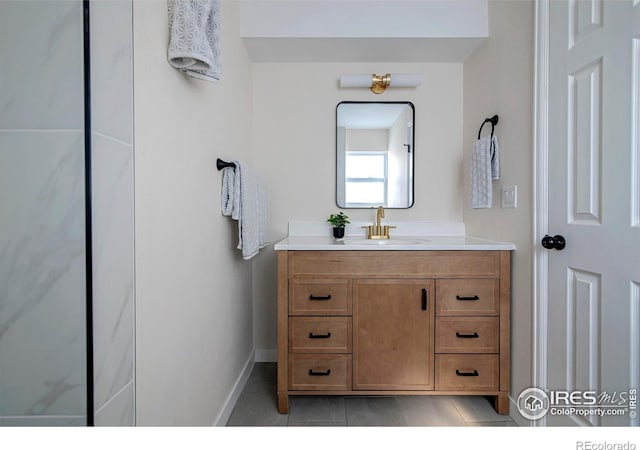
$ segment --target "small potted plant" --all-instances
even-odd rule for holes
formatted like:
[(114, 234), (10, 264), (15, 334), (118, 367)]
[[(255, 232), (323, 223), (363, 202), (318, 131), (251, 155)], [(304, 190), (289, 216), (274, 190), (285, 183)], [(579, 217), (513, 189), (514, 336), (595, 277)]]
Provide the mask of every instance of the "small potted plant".
[(344, 237), (345, 231), (345, 226), (350, 223), (348, 216), (341, 211), (337, 214), (331, 214), (327, 221), (332, 224), (333, 228), (333, 234), (334, 238), (339, 239)]

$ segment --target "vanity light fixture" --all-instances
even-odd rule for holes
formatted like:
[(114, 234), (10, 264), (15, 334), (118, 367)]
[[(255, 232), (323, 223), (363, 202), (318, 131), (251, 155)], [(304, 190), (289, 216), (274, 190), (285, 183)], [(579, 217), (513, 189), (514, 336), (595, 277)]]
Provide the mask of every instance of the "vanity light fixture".
[(381, 94), (389, 87), (414, 88), (421, 85), (423, 76), (419, 74), (390, 74), (388, 73), (384, 75), (370, 74), (360, 74), (342, 75), (340, 78), (340, 88), (368, 87), (373, 92), (377, 94)]

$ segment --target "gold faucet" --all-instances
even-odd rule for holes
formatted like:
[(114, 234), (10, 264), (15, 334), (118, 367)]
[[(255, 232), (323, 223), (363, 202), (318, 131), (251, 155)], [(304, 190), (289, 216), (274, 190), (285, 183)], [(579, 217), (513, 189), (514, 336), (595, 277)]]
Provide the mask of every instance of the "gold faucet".
[(367, 239), (390, 239), (389, 229), (397, 227), (393, 226), (382, 226), (381, 219), (385, 217), (384, 212), (383, 206), (379, 206), (377, 210), (376, 224), (362, 227), (368, 230)]

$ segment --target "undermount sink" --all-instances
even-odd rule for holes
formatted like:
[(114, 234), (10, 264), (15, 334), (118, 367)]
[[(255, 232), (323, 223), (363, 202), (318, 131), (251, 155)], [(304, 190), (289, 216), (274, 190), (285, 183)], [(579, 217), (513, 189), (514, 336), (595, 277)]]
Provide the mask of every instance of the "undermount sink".
[(430, 242), (429, 240), (425, 239), (417, 239), (395, 238), (391, 238), (389, 239), (382, 239), (378, 240), (374, 239), (345, 239), (344, 243), (347, 245), (364, 245), (377, 246), (400, 245), (417, 245), (424, 244)]

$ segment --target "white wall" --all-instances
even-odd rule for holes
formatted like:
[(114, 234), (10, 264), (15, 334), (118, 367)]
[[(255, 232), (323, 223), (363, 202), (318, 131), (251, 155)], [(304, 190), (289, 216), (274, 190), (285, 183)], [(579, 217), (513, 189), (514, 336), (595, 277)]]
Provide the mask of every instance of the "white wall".
[[(465, 195), (464, 219), (468, 234), (513, 242), (518, 246), (513, 255), (512, 276), (512, 335), (511, 396), (516, 398), (523, 389), (531, 386), (532, 360), (532, 199), (532, 123), (534, 8), (533, 1), (493, 1), (489, 1), (490, 26), (490, 38), (464, 65), (464, 106), (465, 192), (469, 192), (469, 168), (470, 152), (482, 121), (495, 113), (500, 117), (496, 130), (500, 146), (501, 179), (494, 183), (493, 208), (478, 210), (471, 209), (469, 198)], [(518, 185), (518, 209), (501, 209), (500, 190), (502, 185)], [(483, 134), (490, 131), (490, 123), (483, 128)]]
[[(393, 63), (254, 63), (253, 68), (253, 130), (254, 164), (266, 176), (269, 190), (272, 234), (275, 242), (286, 236), (288, 220), (325, 221), (330, 213), (337, 212), (335, 179), (336, 149), (336, 106), (341, 101), (411, 101), (415, 106), (416, 123), (415, 158), (416, 166), (415, 205), (410, 209), (389, 209), (386, 214), (387, 223), (404, 220), (462, 221), (462, 64)], [(260, 350), (276, 349), (276, 256), (270, 247), (256, 257), (254, 265), (254, 285), (255, 349)], [(341, 73), (423, 73), (425, 82), (417, 89), (391, 89), (381, 95), (374, 94), (367, 89), (339, 89), (338, 82)], [(375, 211), (369, 210), (344, 209), (353, 220), (375, 221)]]
[(221, 173), (215, 167), (216, 158), (250, 160), (252, 141), (251, 66), (245, 49), (240, 40), (237, 2), (224, 1), (222, 5), (222, 32), (223, 64), (222, 81), (216, 84), (188, 78), (169, 66), (166, 59), (168, 37), (166, 1), (135, 1), (134, 8), (135, 157), (136, 344), (137, 425), (213, 425), (253, 349), (252, 316), (251, 262), (243, 261), (237, 248), (237, 223), (220, 214)]
[(388, 165), (389, 177), (391, 181), (388, 188), (389, 190), (388, 203), (391, 207), (399, 205), (405, 205), (409, 204), (409, 192), (406, 184), (410, 183), (412, 178), (409, 173), (409, 169), (414, 148), (410, 154), (405, 145), (411, 143), (408, 140), (408, 125), (412, 120), (412, 115), (410, 109), (406, 108), (389, 130), (389, 146)]
[(387, 151), (389, 147), (389, 129), (362, 129), (346, 128), (346, 151)]

